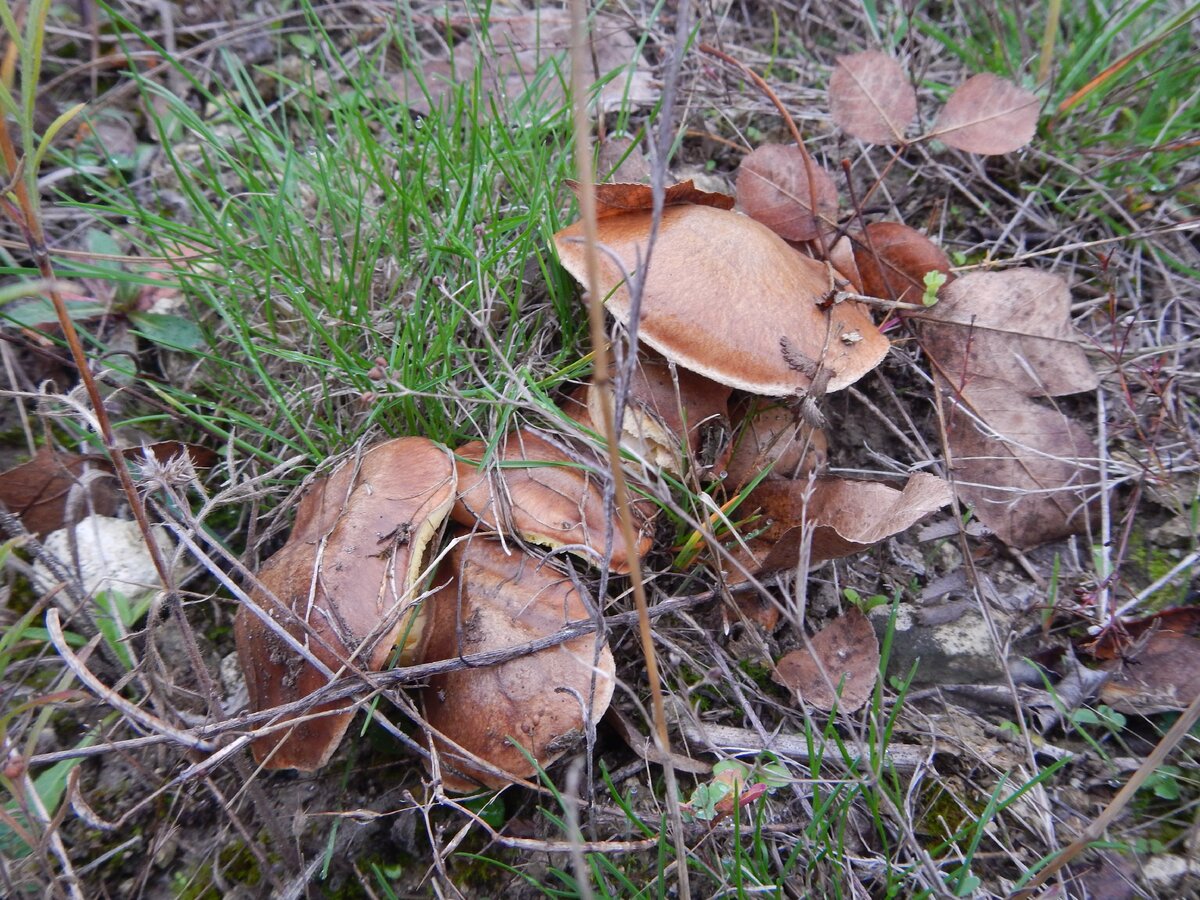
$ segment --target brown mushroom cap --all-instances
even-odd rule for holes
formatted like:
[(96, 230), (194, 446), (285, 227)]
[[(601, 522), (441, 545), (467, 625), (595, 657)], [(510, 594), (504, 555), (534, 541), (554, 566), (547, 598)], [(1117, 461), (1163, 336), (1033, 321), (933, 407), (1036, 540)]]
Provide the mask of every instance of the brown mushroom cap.
[[(593, 566), (603, 557), (610, 520), (599, 481), (588, 472), (598, 464), (595, 458), (582, 450), (573, 454), (532, 430), (521, 428), (502, 436), (494, 454), (500, 463), (530, 463), (489, 469), (479, 466), (487, 454), (487, 445), (477, 440), (456, 450), (460, 492), (451, 514), (455, 521), (469, 528), (480, 522), (487, 529), (516, 535), (533, 544), (554, 548), (575, 546), (589, 548), (593, 553), (579, 553)], [(624, 542), (618, 522), (613, 518), (610, 525), (614, 541), (610, 569), (617, 574), (629, 573), (632, 557)], [(653, 535), (649, 533), (647, 509), (634, 509), (642, 524), (635, 553), (640, 557), (649, 551)]]
[[(494, 666), (463, 669), (433, 678), (424, 692), (426, 721), (447, 740), (434, 736), (433, 745), (441, 754), (443, 784), (449, 790), (468, 791), (477, 788), (475, 781), (497, 789), (509, 781), (481, 770), (449, 742), (519, 779), (534, 775), (534, 768), (510, 739), (518, 742), (540, 765), (548, 765), (585, 738), (584, 704), (590, 696), (590, 720), (593, 725), (606, 711), (614, 690), (615, 664), (607, 646), (598, 647), (601, 637), (589, 635)], [(588, 611), (570, 579), (526, 553), (506, 551), (497, 540), (476, 535), (454, 546), (442, 571), (450, 573), (448, 582), (430, 599), (431, 615), (426, 660), (432, 661), (521, 645), (559, 630), (568, 622), (587, 618)]]
[[(701, 451), (704, 436), (713, 427), (724, 427), (727, 433), (729, 416), (728, 403), (731, 389), (680, 367), (673, 374), (670, 364), (660, 357), (642, 354), (639, 358), (630, 381), (620, 443), (654, 466), (678, 473), (683, 469), (683, 443), (686, 436), (689, 453), (695, 455)], [(589, 386), (587, 401), (589, 416), (593, 422), (602, 421), (601, 394)]]
[[(677, 364), (725, 385), (764, 395), (787, 396), (809, 388), (818, 361), (830, 374), (827, 390), (845, 388), (879, 363), (890, 346), (861, 305), (848, 302), (835, 304), (826, 312), (817, 306), (832, 286), (828, 267), (795, 251), (767, 227), (737, 213), (699, 205), (682, 205), (665, 208), (644, 291), (639, 328), (641, 339)], [(608, 309), (624, 324), (628, 321), (631, 301), (622, 270), (632, 272), (646, 254), (652, 213), (636, 211), (601, 218), (597, 234), (606, 251), (598, 253), (601, 285)], [(581, 222), (554, 235), (561, 262), (579, 281), (586, 279)]]
[[(402, 660), (420, 655), (425, 616), (418, 616), (421, 578), (427, 550), (449, 513), (457, 480), (450, 450), (423, 438), (407, 437), (383, 443), (344, 463), (333, 475), (316, 483), (299, 505), (295, 529), (287, 542), (258, 572), (259, 583), (291, 611), (280, 610), (257, 588), (250, 596), (291, 635), (334, 673), (348, 663), (371, 671), (382, 668), (402, 640)], [(302, 699), (327, 684), (328, 677), (298, 653), (245, 606), (235, 618), (235, 638), (253, 709), (257, 711)], [(353, 716), (352, 710), (310, 718), (257, 739), (251, 744), (256, 760), (269, 768), (315, 769), (325, 764), (338, 746)], [(315, 706), (304, 715), (347, 709), (348, 701)]]
[(828, 451), (828, 442), (823, 430), (810, 425), (785, 406), (751, 397), (744, 405), (738, 431), (727, 467), (726, 485), (731, 490), (740, 489), (771, 464), (770, 478), (795, 478), (824, 467)]

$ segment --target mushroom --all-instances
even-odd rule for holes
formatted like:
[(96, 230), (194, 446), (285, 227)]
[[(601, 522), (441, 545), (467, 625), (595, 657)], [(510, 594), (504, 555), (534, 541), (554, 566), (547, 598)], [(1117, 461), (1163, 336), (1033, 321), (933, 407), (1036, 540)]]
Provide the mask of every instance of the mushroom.
[[(315, 484), (298, 506), (295, 529), (283, 547), (262, 566), (251, 599), (331, 673), (350, 667), (379, 671), (398, 650), (402, 663), (418, 658), (426, 635), (421, 607), (421, 575), (427, 563), (426, 556), (452, 506), (457, 477), (449, 449), (421, 437), (404, 437), (375, 446)], [(235, 618), (235, 639), (253, 710), (259, 711), (300, 700), (325, 686), (331, 677), (307, 659), (245, 605)], [(313, 770), (327, 763), (352, 720), (354, 703), (336, 700), (281, 718), (292, 724), (255, 739), (251, 745), (256, 760), (267, 768)]]
[[(495, 789), (536, 772), (525, 753), (545, 767), (577, 744), (605, 712), (613, 695), (615, 667), (611, 652), (598, 635), (588, 635), (493, 666), (464, 668), (432, 678), (424, 693), (425, 718), (433, 730), (432, 745), (439, 756), (444, 787), (464, 793), (482, 784)], [(442, 573), (450, 573), (446, 582), (429, 600), (431, 608), (427, 662), (522, 645), (560, 630), (567, 622), (589, 618), (589, 613), (572, 580), (526, 553), (507, 551), (498, 540), (478, 535), (462, 538), (450, 551)], [(472, 756), (509, 775), (508, 779), (482, 768)]]
[[(590, 471), (600, 465), (592, 454), (582, 451), (571, 452), (527, 427), (504, 434), (496, 448), (497, 468), (487, 469), (482, 464), (489, 453), (483, 441), (470, 442), (456, 450), (460, 492), (451, 514), (457, 523), (470, 527), (481, 524), (487, 529), (516, 535), (532, 544), (569, 550), (595, 564), (603, 558), (608, 533), (612, 535), (611, 571), (621, 575), (630, 572), (631, 552), (625, 545), (619, 525), (607, 514), (602, 488)], [(648, 526), (653, 512), (635, 503), (640, 534), (633, 554), (642, 557), (649, 551), (652, 539)]]
[[(737, 213), (705, 205), (685, 204), (664, 208), (659, 233), (645, 277), (638, 328), (642, 340), (678, 365), (725, 385), (767, 396), (788, 396), (808, 389), (820, 370), (828, 375), (827, 390), (843, 389), (878, 364), (888, 350), (888, 341), (875, 327), (866, 309), (855, 302), (832, 303), (833, 269), (796, 251), (766, 226)], [(624, 278), (646, 260), (652, 213), (645, 209), (607, 215), (598, 221), (600, 286), (609, 310), (620, 322), (628, 324), (632, 300)], [(573, 224), (554, 235), (561, 262), (579, 281), (586, 277), (582, 222)]]
[[(731, 389), (682, 368), (675, 369), (663, 358), (642, 353), (634, 367), (628, 388), (626, 409), (622, 424), (621, 445), (655, 467), (676, 473), (683, 472), (683, 458), (714, 457), (701, 459), (701, 464), (712, 465), (729, 441), (717, 440), (718, 449), (705, 446), (714, 431), (727, 437), (729, 416), (728, 403)], [(592, 422), (600, 421), (603, 415), (601, 393), (589, 387), (586, 401)]]
[(726, 484), (735, 491), (747, 484), (766, 468), (771, 467), (768, 478), (795, 478), (824, 467), (828, 451), (828, 444), (824, 430), (812, 426), (786, 406), (752, 397), (743, 403), (739, 429), (726, 470)]

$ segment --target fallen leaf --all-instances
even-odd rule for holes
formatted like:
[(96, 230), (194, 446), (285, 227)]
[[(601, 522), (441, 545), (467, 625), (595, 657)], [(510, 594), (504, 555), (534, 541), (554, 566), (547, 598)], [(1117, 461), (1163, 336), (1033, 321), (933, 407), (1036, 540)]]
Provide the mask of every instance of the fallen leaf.
[(1086, 430), (1059, 411), (1041, 405), (1008, 389), (970, 391), (962, 394), (947, 393), (947, 435), (954, 461), (954, 481), (960, 500), (974, 507), (975, 515), (1005, 543), (1018, 548), (1027, 548), (1082, 531), (1087, 519), (1086, 491), (1094, 479), (1080, 461), (1095, 456), (1095, 445)]
[(119, 494), (111, 467), (107, 459), (93, 455), (84, 456), (58, 452), (44, 445), (29, 462), (0, 473), (0, 502), (13, 514), (19, 517), (26, 529), (39, 538), (50, 533), (77, 523), (89, 515), (112, 516), (117, 507)]
[(954, 276), (950, 274), (950, 261), (944, 252), (927, 237), (910, 227), (899, 223), (879, 222), (868, 224), (863, 232), (852, 236), (854, 259), (864, 294), (884, 299), (920, 304), (925, 290), (924, 276), (929, 272), (936, 271), (948, 276), (948, 283)]
[(935, 371), (935, 381), (947, 397), (947, 435), (960, 497), (975, 507), (977, 517), (1008, 545), (1026, 548), (1079, 531), (1087, 522), (1087, 491), (1094, 481), (1083, 461), (1095, 456), (1094, 444), (1084, 429), (1059, 411), (1032, 400), (1094, 389), (1099, 383), (1069, 319), (1070, 298), (1066, 283), (1058, 276), (1029, 269), (1014, 269), (1001, 272), (968, 274), (945, 287), (936, 306), (916, 316), (921, 343)]
[(950, 485), (941, 479), (925, 473), (917, 473), (899, 490), (887, 484), (828, 477), (809, 479), (764, 481), (751, 494), (744, 505), (746, 509), (761, 508), (769, 523), (761, 537), (773, 545), (760, 568), (765, 572), (791, 568), (798, 563), (805, 531), (811, 531), (810, 563), (814, 563), (859, 552), (882, 540), (903, 531), (952, 500)]
[(1070, 292), (1065, 280), (1057, 274), (1026, 268), (1015, 268), (1002, 271), (969, 273), (944, 286), (934, 307), (913, 317), (918, 321), (922, 346), (938, 372), (957, 388), (968, 391), (996, 386), (1026, 396), (1058, 396), (1096, 389), (1099, 382), (1083, 348), (1083, 336), (1070, 324)]
[(769, 144), (757, 148), (740, 163), (736, 185), (737, 199), (746, 214), (770, 228), (788, 241), (807, 241), (816, 239), (822, 231), (836, 226), (838, 199), (836, 186), (827, 171), (812, 159), (806, 167), (804, 154), (794, 145)]
[(868, 51), (839, 58), (830, 81), (829, 92), (831, 114), (835, 123), (850, 134), (865, 141), (882, 144), (903, 143), (906, 127), (914, 118), (917, 108), (916, 94), (905, 72), (898, 62), (880, 51)]
[(1107, 662), (1102, 666), (1114, 675), (1100, 690), (1100, 699), (1112, 708), (1125, 713), (1145, 715), (1185, 709), (1200, 693), (1200, 637), (1164, 629), (1152, 631), (1132, 656)]
[(935, 137), (956, 149), (986, 155), (1002, 154), (1014, 151), (1028, 143), (1035, 134), (1040, 106), (1037, 96), (1007, 80), (990, 73), (982, 73), (971, 77), (952, 93), (927, 137)]
[(842, 712), (851, 713), (863, 707), (870, 698), (879, 674), (880, 656), (878, 637), (866, 616), (856, 607), (852, 607), (808, 640), (805, 648), (789, 652), (777, 662), (773, 677), (776, 682), (788, 688), (803, 703), (824, 711), (831, 711), (836, 704)]
[[(409, 71), (390, 80), (401, 99), (413, 111), (426, 114), (446, 101), (460, 84), (470, 84), (478, 68), (483, 93), (501, 98), (510, 109), (522, 102), (532, 109), (555, 107), (565, 102), (564, 85), (570, 68), (566, 58), (571, 40), (570, 17), (564, 12), (541, 10), (525, 15), (488, 18), (486, 25), (475, 17), (452, 17), (448, 24), (466, 29), (469, 34), (455, 45), (448, 56), (424, 61), (420, 77)], [(598, 15), (591, 18), (589, 54), (592, 82), (589, 88), (604, 113), (653, 105), (661, 95), (637, 41), (630, 35), (622, 21), (613, 16)], [(479, 100), (481, 109), (490, 108), (486, 95)]]

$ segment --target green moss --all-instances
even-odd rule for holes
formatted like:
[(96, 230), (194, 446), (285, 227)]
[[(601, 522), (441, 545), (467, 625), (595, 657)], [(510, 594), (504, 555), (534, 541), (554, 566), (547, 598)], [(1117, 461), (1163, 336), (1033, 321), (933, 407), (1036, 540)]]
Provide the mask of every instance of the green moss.
[[(262, 881), (262, 874), (256, 858), (243, 841), (235, 841), (225, 846), (219, 851), (216, 863), (226, 881), (249, 887), (257, 886)], [(188, 871), (177, 872), (172, 878), (172, 895), (179, 900), (219, 900), (223, 895), (215, 885), (210, 871), (214, 863), (208, 862)]]
[[(1146, 585), (1153, 583), (1171, 571), (1179, 562), (1179, 556), (1171, 550), (1154, 545), (1148, 538), (1146, 529), (1142, 526), (1136, 526), (1131, 533), (1122, 567), (1122, 573), (1134, 583)], [(1178, 601), (1177, 589), (1169, 586), (1153, 595), (1149, 610), (1155, 610)]]

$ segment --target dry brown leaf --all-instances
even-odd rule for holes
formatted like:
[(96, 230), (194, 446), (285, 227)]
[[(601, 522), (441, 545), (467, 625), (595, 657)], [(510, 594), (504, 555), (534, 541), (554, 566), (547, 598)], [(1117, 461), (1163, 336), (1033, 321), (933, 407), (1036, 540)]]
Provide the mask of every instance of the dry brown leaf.
[[(608, 183), (594, 185), (598, 219), (631, 212), (648, 211), (653, 208), (653, 194), (651, 185), (636, 183)], [(735, 203), (734, 198), (724, 194), (698, 190), (691, 179), (666, 187), (664, 194), (664, 207), (686, 204), (696, 204), (724, 210), (732, 209)], [(569, 179), (564, 182), (578, 196), (581, 184)]]
[(906, 128), (915, 116), (917, 108), (916, 94), (904, 70), (897, 61), (879, 51), (868, 51), (840, 57), (830, 80), (829, 94), (831, 114), (835, 123), (850, 134), (865, 141), (882, 144), (903, 143)]
[(1094, 444), (1080, 425), (1029, 398), (1061, 395), (1094, 389), (1099, 382), (1069, 320), (1070, 298), (1066, 284), (1059, 276), (1030, 269), (1013, 269), (1000, 272), (968, 274), (945, 288), (937, 305), (917, 317), (922, 344), (933, 365), (938, 383), (948, 393), (947, 435), (960, 497), (975, 507), (977, 517), (1010, 546), (1029, 547), (1079, 531), (1087, 523), (1086, 490), (1094, 480), (1081, 461), (1095, 456)]
[[(467, 29), (468, 35), (455, 46), (449, 58), (434, 58), (423, 63), (421, 79), (408, 72), (391, 80), (401, 100), (412, 110), (426, 115), (450, 97), (456, 85), (470, 82), (478, 65), (484, 93), (499, 96), (510, 106), (522, 99), (534, 109), (564, 102), (563, 83), (557, 73), (570, 71), (565, 57), (570, 47), (570, 16), (560, 11), (540, 10), (527, 15), (488, 18), (486, 46), (477, 43), (483, 29), (479, 20), (471, 17), (452, 19), (450, 24)], [(637, 43), (617, 17), (600, 15), (592, 19), (589, 59), (596, 82), (605, 81), (598, 94), (600, 109), (605, 112), (651, 105), (657, 101), (660, 93)], [(484, 97), (480, 108), (489, 108)], [(558, 70), (549, 64), (558, 60)]]
[(44, 445), (29, 462), (0, 473), (0, 502), (13, 514), (19, 517), (27, 530), (39, 538), (59, 529), (75, 524), (88, 515), (111, 516), (116, 510), (119, 493), (110, 463), (101, 456), (60, 453)]
[(1181, 710), (1189, 706), (1200, 692), (1200, 637), (1164, 629), (1152, 631), (1131, 656), (1106, 663), (1104, 667), (1114, 675), (1100, 690), (1100, 699), (1111, 707), (1122, 712), (1142, 715)]
[(880, 655), (878, 637), (866, 616), (857, 607), (852, 607), (810, 638), (805, 648), (789, 652), (777, 662), (773, 679), (787, 688), (803, 703), (824, 711), (831, 711), (836, 704), (843, 713), (854, 713), (869, 700), (879, 675)]
[[(831, 286), (830, 267), (797, 252), (767, 227), (741, 214), (689, 203), (665, 209), (643, 293), (639, 329), (640, 339), (679, 365), (725, 385), (765, 395), (786, 396), (808, 389), (819, 368), (829, 376), (828, 391), (848, 386), (877, 365), (886, 353), (889, 345), (861, 304), (839, 303), (826, 310), (819, 306)], [(645, 261), (652, 214), (643, 211), (607, 217), (599, 222), (598, 235), (605, 252), (598, 253), (601, 283), (607, 307), (620, 322), (628, 324), (631, 302), (624, 276)], [(586, 279), (581, 222), (555, 234), (556, 247), (563, 265), (579, 280)]]
[(1123, 619), (1106, 628), (1086, 650), (1097, 659), (1115, 659), (1124, 655), (1129, 647), (1150, 630), (1161, 630), (1200, 637), (1200, 606), (1168, 607), (1154, 614), (1136, 619)]
[(807, 241), (816, 239), (822, 231), (836, 226), (838, 199), (836, 186), (826, 170), (814, 161), (810, 161), (813, 180), (811, 184), (804, 156), (798, 147), (770, 144), (757, 148), (741, 162), (736, 183), (737, 199), (746, 214), (770, 228), (788, 241)]
[(1086, 486), (1094, 480), (1079, 460), (1095, 457), (1095, 446), (1087, 431), (1059, 411), (1044, 406), (1009, 389), (1000, 388), (947, 396), (948, 420), (947, 435), (954, 462), (955, 486), (960, 499), (973, 506), (977, 517), (1007, 544), (1024, 549), (1083, 530), (1087, 517)]
[(761, 568), (767, 572), (795, 567), (799, 559), (805, 531), (812, 531), (810, 563), (854, 554), (906, 529), (952, 500), (950, 484), (932, 475), (919, 473), (911, 476), (902, 491), (879, 482), (854, 481), (831, 477), (817, 478), (810, 484), (808, 479), (764, 481), (752, 492), (745, 505), (746, 510), (760, 507), (769, 524), (761, 537), (774, 543)]
[(1007, 80), (990, 73), (981, 73), (970, 78), (954, 91), (939, 115), (928, 137), (936, 137), (955, 149), (986, 155), (1002, 154), (1014, 151), (1028, 143), (1035, 134), (1040, 105), (1037, 96)]
[[(545, 766), (583, 741), (586, 728), (582, 713), (586, 703), (594, 724), (608, 707), (614, 688), (614, 659), (602, 637), (589, 635), (494, 666), (464, 669), (433, 678), (423, 696), (428, 723), (450, 741), (516, 777), (530, 777), (535, 771), (522, 750)], [(520, 550), (506, 551), (498, 541), (478, 536), (454, 544), (441, 575), (447, 581), (430, 600), (428, 662), (522, 645), (560, 630), (566, 623), (588, 618), (589, 611), (571, 579)], [(449, 790), (466, 791), (475, 788), (475, 782), (446, 771), (446, 764), (490, 787), (502, 787), (507, 780), (486, 773), (444, 741), (433, 739), (442, 759), (444, 784)]]
[(937, 372), (958, 388), (969, 391), (1000, 386), (1026, 396), (1058, 396), (1096, 389), (1099, 381), (1082, 346), (1082, 337), (1070, 323), (1070, 291), (1062, 276), (1026, 267), (994, 272), (968, 273), (942, 289), (937, 305), (917, 316), (923, 349), (934, 362)]
[(949, 281), (954, 279), (950, 272), (950, 261), (944, 252), (928, 238), (914, 229), (900, 223), (879, 222), (866, 225), (865, 232), (852, 236), (854, 259), (864, 295), (910, 303), (920, 303), (925, 290), (924, 277), (928, 272), (937, 271), (947, 275)]

